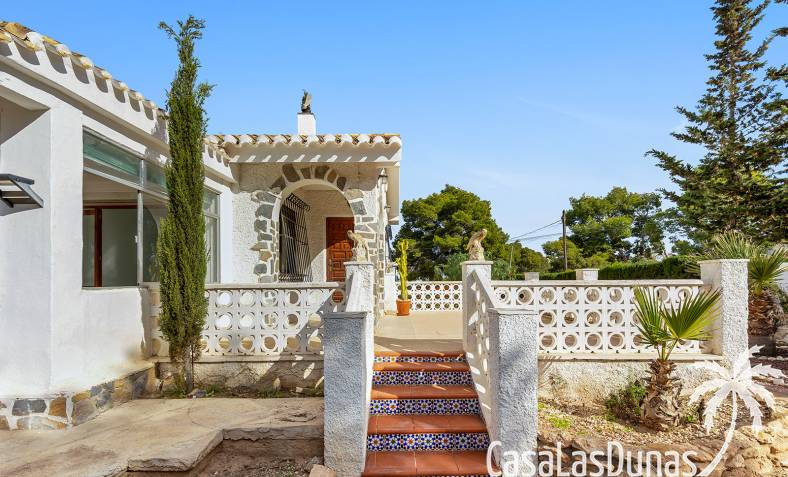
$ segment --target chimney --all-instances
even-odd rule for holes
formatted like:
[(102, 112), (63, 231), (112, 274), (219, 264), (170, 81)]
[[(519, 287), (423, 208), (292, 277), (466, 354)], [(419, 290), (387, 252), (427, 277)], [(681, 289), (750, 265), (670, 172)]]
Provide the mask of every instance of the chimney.
[(297, 126), (298, 134), (301, 135), (316, 135), (316, 120), (314, 114), (310, 112), (302, 112), (298, 114)]

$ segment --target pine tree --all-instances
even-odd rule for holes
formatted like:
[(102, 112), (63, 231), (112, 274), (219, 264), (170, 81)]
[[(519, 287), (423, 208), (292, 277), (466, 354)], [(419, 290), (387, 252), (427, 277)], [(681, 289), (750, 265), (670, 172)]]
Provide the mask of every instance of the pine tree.
[(162, 221), (158, 239), (157, 250), (160, 272), (160, 328), (169, 343), (170, 358), (180, 365), (187, 391), (193, 390), (193, 362), (199, 355), (201, 334), (207, 311), (207, 302), (204, 295), (207, 260), (205, 240), (205, 226), (202, 208), (204, 175), (202, 160), (202, 147), (206, 126), (204, 103), (212, 87), (203, 83), (197, 84), (198, 62), (194, 55), (194, 41), (202, 37), (203, 21), (190, 16), (185, 22), (178, 21), (178, 32), (163, 22), (158, 26), (176, 41), (180, 64), (167, 96), (170, 160), (165, 169), (169, 197), (167, 217)]
[(785, 239), (787, 225), (784, 211), (788, 209), (788, 186), (785, 175), (788, 144), (786, 133), (787, 106), (780, 90), (780, 80), (785, 81), (785, 67), (767, 69), (764, 56), (774, 38), (785, 34), (781, 29), (774, 32), (752, 50), (750, 46), (753, 31), (761, 21), (771, 0), (765, 0), (752, 6), (750, 0), (718, 0), (712, 10), (716, 25), (715, 53), (705, 55), (713, 74), (707, 82), (707, 90), (693, 110), (682, 107), (676, 108), (688, 123), (683, 132), (671, 133), (682, 142), (702, 146), (707, 152), (697, 165), (692, 165), (663, 151), (651, 150), (646, 154), (657, 159), (657, 165), (671, 175), (671, 180), (680, 187), (678, 192), (661, 190), (665, 196), (676, 203), (678, 220), (691, 238), (704, 241), (714, 234), (725, 231), (737, 231), (761, 240), (779, 241)]

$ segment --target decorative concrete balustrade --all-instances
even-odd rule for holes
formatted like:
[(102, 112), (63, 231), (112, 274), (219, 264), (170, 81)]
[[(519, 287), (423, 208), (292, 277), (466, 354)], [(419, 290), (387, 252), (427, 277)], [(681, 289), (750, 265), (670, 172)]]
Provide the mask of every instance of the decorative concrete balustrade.
[[(318, 355), (322, 353), (323, 323), (326, 313), (343, 310), (346, 302), (344, 287), (338, 283), (274, 283), (270, 284), (229, 284), (207, 285), (208, 312), (202, 338), (202, 359), (225, 356), (242, 357), (293, 355)], [(158, 291), (154, 287), (151, 291), (153, 323), (151, 329), (150, 350), (151, 356), (168, 357), (168, 345), (158, 327)]]
[(463, 285), (463, 346), (468, 360), (491, 441), (501, 443), (493, 450), (499, 460), (501, 451), (514, 451), (520, 454), (536, 450), (537, 435), (538, 348), (537, 344), (538, 330), (536, 312), (521, 304), (502, 304), (498, 301), (492, 288), (491, 273), (492, 262), (475, 261), (462, 263)]
[[(496, 303), (506, 306), (517, 306), (535, 312), (539, 319), (539, 349), (541, 353), (637, 353), (646, 351), (645, 345), (640, 343), (635, 321), (634, 290), (638, 287), (656, 294), (667, 306), (676, 306), (682, 301), (697, 294), (703, 285), (702, 280), (601, 281), (595, 280), (582, 281), (492, 282)], [(677, 347), (675, 353), (701, 353), (699, 342), (688, 342)]]
[(463, 294), (462, 281), (413, 281), (408, 283), (407, 287), (411, 302), (411, 309), (414, 311), (460, 311), (462, 308)]

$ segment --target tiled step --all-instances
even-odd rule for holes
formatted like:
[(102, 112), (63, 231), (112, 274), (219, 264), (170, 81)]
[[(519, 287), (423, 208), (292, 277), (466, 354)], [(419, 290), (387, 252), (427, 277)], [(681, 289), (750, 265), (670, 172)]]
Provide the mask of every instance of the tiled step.
[(486, 450), (489, 444), (489, 439), (484, 421), (477, 415), (393, 415), (370, 416), (368, 428), (368, 451), (401, 451), (410, 450), (423, 451), (446, 450)]
[(470, 385), (474, 382), (470, 372), (444, 372), (422, 371), (374, 371), (372, 385)]
[(374, 415), (369, 417), (368, 432), (372, 434), (430, 433), (450, 432), (455, 433), (477, 433), (486, 432), (486, 427), (481, 415), (398, 415), (394, 416), (388, 415)]
[(456, 415), (480, 414), (480, 407), (478, 399), (474, 398), (470, 399), (440, 399), (379, 399), (371, 401), (370, 406), (370, 414), (377, 415), (396, 415), (400, 414), (417, 415), (447, 414)]
[(486, 451), (490, 443), (487, 431), (480, 433), (437, 433), (383, 434), (368, 434), (367, 439), (367, 451), (468, 451), (473, 450)]
[(373, 371), (404, 372), (470, 372), (470, 367), (467, 362), (461, 361), (453, 361), (451, 362), (378, 362), (373, 365)]
[(389, 351), (375, 352), (374, 363), (393, 362), (400, 362), (423, 363), (431, 362), (435, 363), (440, 362), (466, 362), (464, 353), (460, 352), (453, 353), (437, 352), (409, 352), (405, 351), (399, 352)]
[(473, 386), (467, 385), (384, 385), (380, 386), (373, 386), (371, 394), (371, 399), (375, 400), (386, 399), (477, 399), (477, 394)]
[(482, 451), (419, 452), (407, 451), (400, 451), (390, 452), (382, 451), (380, 452), (368, 452), (365, 469), (362, 475), (366, 477), (422, 476), (489, 476), (486, 462), (486, 452)]

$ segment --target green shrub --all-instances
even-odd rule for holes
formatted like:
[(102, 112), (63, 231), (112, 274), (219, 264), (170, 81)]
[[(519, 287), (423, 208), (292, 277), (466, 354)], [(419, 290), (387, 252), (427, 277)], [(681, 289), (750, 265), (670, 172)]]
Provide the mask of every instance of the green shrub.
[(571, 427), (571, 420), (566, 417), (554, 415), (551, 415), (546, 418), (556, 429), (565, 430)]
[(599, 280), (624, 280), (647, 279), (678, 279), (699, 278), (696, 274), (691, 273), (687, 271), (691, 259), (685, 256), (676, 256), (666, 258), (661, 261), (655, 261), (647, 260), (635, 262), (618, 262), (599, 270)]
[[(617, 262), (600, 269), (597, 277), (601, 280), (635, 280), (658, 279), (686, 279), (699, 278), (698, 274), (688, 270), (692, 261), (691, 257), (683, 256), (667, 257), (661, 261), (645, 260), (634, 262)], [(575, 280), (575, 270), (570, 271), (540, 274), (540, 280)]]
[(633, 422), (639, 421), (642, 414), (641, 407), (641, 403), (646, 394), (646, 389), (639, 380), (632, 380), (625, 386), (617, 391), (612, 392), (604, 402), (609, 417), (611, 415), (623, 420)]
[(574, 270), (567, 270), (569, 271), (560, 272), (546, 273), (540, 274), (540, 280), (574, 280), (576, 275)]

